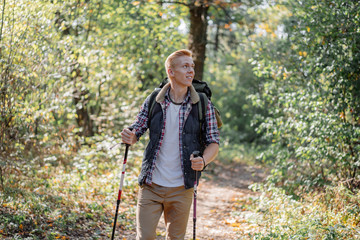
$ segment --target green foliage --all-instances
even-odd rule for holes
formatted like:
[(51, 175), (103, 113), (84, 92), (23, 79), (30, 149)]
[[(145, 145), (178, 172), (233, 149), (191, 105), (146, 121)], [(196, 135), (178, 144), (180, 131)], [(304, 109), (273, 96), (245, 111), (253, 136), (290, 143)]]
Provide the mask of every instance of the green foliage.
[(270, 183), (265, 185), (254, 185), (252, 190), (258, 190), (262, 192), (257, 204), (256, 209), (260, 214), (249, 221), (258, 225), (263, 231), (255, 234), (251, 234), (251, 239), (343, 239), (359, 239), (360, 220), (359, 215), (360, 210), (359, 199), (359, 194), (353, 195), (345, 186), (333, 187), (327, 187), (324, 192), (314, 192), (303, 195), (301, 199), (297, 200), (290, 196), (285, 194), (284, 190), (275, 187)]
[[(51, 97), (51, 92), (47, 86), (54, 83), (46, 78), (46, 73), (51, 68), (47, 63), (45, 58), (48, 54), (52, 54), (47, 41), (52, 29), (50, 18), (52, 9), (38, 1), (34, 5), (32, 1), (10, 2), (4, 1), (1, 6), (2, 19), (0, 37), (1, 35), (0, 68), (0, 88), (1, 114), (0, 123), (1, 127), (0, 134), (0, 172), (2, 173), (4, 167), (9, 166), (16, 167), (19, 162), (26, 156), (29, 150), (34, 147), (34, 142), (38, 140), (36, 135), (40, 129), (40, 124), (45, 122), (49, 117), (48, 111), (44, 111), (42, 107), (44, 103)], [(55, 35), (51, 36), (56, 39)]]
[(246, 8), (235, 7), (231, 9), (232, 15), (223, 16), (223, 11), (214, 11), (209, 13), (211, 20), (209, 23), (209, 40), (206, 65), (206, 70), (204, 74), (204, 80), (210, 83), (213, 93), (213, 100), (221, 111), (224, 124), (221, 130), (224, 141), (228, 141), (234, 144), (254, 142), (260, 142), (260, 136), (256, 133), (255, 128), (252, 124), (253, 116), (257, 114), (267, 114), (264, 110), (252, 105), (247, 96), (258, 92), (259, 79), (254, 75), (249, 59), (253, 57), (253, 53), (252, 44), (254, 43), (255, 29), (255, 24), (264, 21), (256, 15), (258, 15), (256, 1), (251, 3), (246, 3)]
[(262, 145), (245, 143), (246, 144), (238, 144), (224, 140), (220, 146), (219, 154), (217, 158), (221, 160), (221, 163), (225, 164), (238, 163), (249, 164), (247, 165), (261, 164), (261, 163), (257, 161), (257, 156), (258, 154), (266, 149), (266, 147)]
[(3, 183), (3, 174), (14, 168), (19, 170), (24, 163), (43, 166), (48, 159), (58, 163), (68, 164), (84, 145), (95, 145), (106, 139), (118, 138), (120, 130), (132, 121), (141, 103), (148, 92), (141, 90), (150, 86), (164, 77), (163, 64), (165, 56), (174, 50), (183, 47), (186, 42), (183, 34), (178, 31), (180, 20), (173, 17), (182, 13), (181, 8), (166, 7), (155, 3), (140, 4), (136, 1), (25, 1), (5, 1), (1, 7), (3, 21), (1, 27), (0, 97), (1, 103), (0, 166), (1, 179)]
[[(225, 138), (235, 144), (243, 142), (252, 142), (258, 137), (251, 123), (253, 116), (258, 111), (256, 107), (253, 107), (246, 98), (246, 96), (255, 92), (256, 85), (258, 84), (255, 77), (251, 72), (251, 68), (247, 62), (249, 57), (245, 55), (237, 55), (237, 52), (242, 50), (240, 48), (238, 51), (233, 50), (230, 57), (227, 53), (221, 54), (222, 56), (216, 61), (209, 61), (208, 65), (209, 73), (205, 75), (205, 81), (209, 82), (214, 94), (213, 100), (221, 111), (222, 117), (225, 124), (221, 131), (225, 134)], [(234, 64), (236, 62), (239, 64)]]
[[(255, 105), (268, 109), (269, 115), (259, 119), (261, 124), (257, 131), (264, 133), (273, 143), (269, 150), (259, 157), (264, 161), (275, 165), (275, 167), (269, 180), (286, 186), (289, 190), (301, 188), (310, 188), (338, 182), (343, 182), (351, 188), (356, 187), (359, 181), (359, 140), (360, 135), (359, 109), (359, 87), (358, 68), (354, 67), (360, 58), (357, 50), (359, 46), (360, 38), (358, 25), (353, 23), (359, 21), (359, 4), (353, 1), (334, 1), (330, 3), (323, 1), (290, 1), (286, 6), (289, 11), (283, 25), (283, 36), (275, 41), (266, 37), (258, 40), (262, 46), (257, 50), (257, 55), (252, 61), (257, 76), (263, 80), (260, 94), (251, 96)], [(280, 7), (274, 4), (273, 8)]]

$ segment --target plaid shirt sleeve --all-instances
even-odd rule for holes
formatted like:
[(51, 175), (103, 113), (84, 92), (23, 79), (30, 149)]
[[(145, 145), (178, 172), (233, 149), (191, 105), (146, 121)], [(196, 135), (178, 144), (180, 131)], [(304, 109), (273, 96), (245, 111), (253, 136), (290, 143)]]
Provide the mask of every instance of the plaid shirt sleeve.
[(219, 131), (217, 125), (217, 120), (216, 120), (214, 107), (210, 100), (209, 102), (208, 100), (208, 104), (207, 108), (205, 122), (206, 120), (206, 141), (205, 139), (206, 145), (213, 143), (221, 144), (220, 143), (220, 136)]
[(140, 110), (135, 120), (131, 125), (130, 127), (134, 129), (136, 133), (137, 139), (138, 139), (147, 131), (148, 127), (148, 108), (150, 96), (148, 96), (142, 105)]

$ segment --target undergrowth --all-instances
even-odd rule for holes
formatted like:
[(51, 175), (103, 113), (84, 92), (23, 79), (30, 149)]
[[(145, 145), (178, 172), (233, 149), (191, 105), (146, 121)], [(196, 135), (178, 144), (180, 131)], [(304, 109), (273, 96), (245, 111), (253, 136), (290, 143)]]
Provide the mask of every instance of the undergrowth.
[[(122, 167), (123, 152), (118, 151), (109, 159), (110, 154), (106, 154), (107, 158), (104, 158), (103, 152), (84, 147), (82, 151), (77, 155), (73, 164), (66, 166), (58, 165), (54, 162), (48, 161), (42, 167), (9, 169), (4, 187), (0, 193), (0, 239), (108, 239), (111, 233)], [(135, 226), (134, 220), (136, 200), (138, 166), (140, 159), (138, 152), (131, 151), (129, 155), (130, 161), (128, 161), (124, 186), (126, 190), (122, 195), (117, 225), (122, 231), (133, 230)]]
[[(327, 187), (322, 190), (299, 194), (300, 199), (296, 200), (293, 196), (287, 195), (284, 190), (277, 188), (270, 184), (254, 184), (251, 189), (261, 192), (261, 196), (251, 203), (252, 209), (258, 213), (255, 218), (248, 218), (248, 223), (256, 224), (260, 230), (259, 232), (247, 235), (252, 239), (260, 239), (264, 240), (271, 239), (328, 239), (360, 239), (360, 191), (353, 195), (345, 186)], [(240, 208), (243, 205), (239, 204)]]

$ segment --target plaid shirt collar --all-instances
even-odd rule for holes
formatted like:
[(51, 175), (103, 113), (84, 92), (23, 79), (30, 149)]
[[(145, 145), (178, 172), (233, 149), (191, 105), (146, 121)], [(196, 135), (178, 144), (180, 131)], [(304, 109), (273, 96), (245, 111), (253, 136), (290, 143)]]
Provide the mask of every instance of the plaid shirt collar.
[[(188, 88), (188, 92), (186, 97), (184, 100), (186, 103), (190, 101), (191, 99), (191, 103), (194, 104), (201, 100), (200, 99), (200, 98), (194, 87), (192, 85)], [(166, 96), (170, 101), (169, 97), (169, 93), (171, 85), (170, 84), (170, 83), (167, 83), (160, 91), (156, 98), (156, 102), (160, 103), (160, 104), (164, 102)]]
[[(170, 90), (171, 88), (169, 87), (166, 92), (165, 95), (166, 102), (172, 102), (170, 95)], [(187, 103), (188, 103), (191, 97), (190, 95), (190, 91), (188, 90), (186, 95), (182, 103), (182, 104)]]

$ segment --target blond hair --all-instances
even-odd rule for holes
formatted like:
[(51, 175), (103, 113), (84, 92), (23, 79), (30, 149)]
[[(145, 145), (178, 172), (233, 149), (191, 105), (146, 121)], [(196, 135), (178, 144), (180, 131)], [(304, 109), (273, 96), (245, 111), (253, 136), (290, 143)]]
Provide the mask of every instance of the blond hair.
[(165, 62), (165, 65), (166, 73), (168, 73), (168, 70), (169, 68), (174, 66), (174, 60), (179, 57), (184, 56), (192, 57), (192, 52), (189, 50), (185, 49), (181, 49), (174, 52), (168, 56)]

